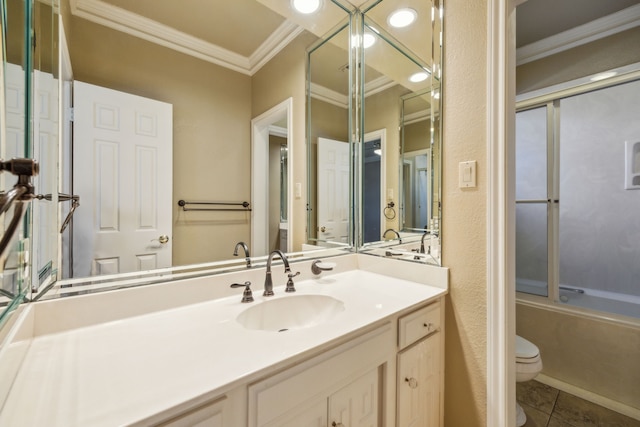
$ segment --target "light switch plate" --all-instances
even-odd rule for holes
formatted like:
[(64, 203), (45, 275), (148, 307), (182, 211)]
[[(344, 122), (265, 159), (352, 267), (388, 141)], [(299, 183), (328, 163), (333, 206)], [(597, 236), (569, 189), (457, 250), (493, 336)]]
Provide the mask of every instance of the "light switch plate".
[(476, 187), (476, 166), (477, 162), (475, 161), (467, 161), (459, 163), (459, 188), (472, 188)]

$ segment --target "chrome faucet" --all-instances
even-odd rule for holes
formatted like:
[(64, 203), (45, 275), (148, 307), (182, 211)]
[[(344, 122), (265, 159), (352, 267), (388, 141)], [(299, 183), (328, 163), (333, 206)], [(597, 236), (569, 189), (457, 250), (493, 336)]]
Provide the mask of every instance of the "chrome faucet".
[(238, 251), (239, 247), (242, 247), (244, 251), (245, 255), (246, 265), (247, 268), (251, 268), (251, 261), (249, 249), (247, 245), (243, 242), (241, 241), (236, 244), (233, 254), (233, 256), (238, 256)]
[(395, 230), (391, 228), (386, 230), (385, 231), (382, 236), (383, 238), (384, 239), (387, 233), (390, 232), (394, 233), (397, 237), (397, 240), (398, 238), (400, 245), (402, 242), (402, 240), (399, 233)]
[[(429, 233), (429, 231), (425, 231), (422, 236), (421, 239), (421, 243), (419, 253), (425, 254), (425, 246), (424, 242), (425, 238)], [(427, 253), (430, 253), (430, 248), (429, 246), (429, 252)]]
[(271, 276), (271, 264), (274, 256), (276, 255), (282, 259), (284, 266), (284, 272), (290, 274), (291, 272), (289, 264), (287, 258), (283, 252), (279, 250), (273, 250), (269, 255), (267, 260), (266, 269), (266, 275), (265, 279), (263, 296), (274, 296), (273, 288), (273, 284)]

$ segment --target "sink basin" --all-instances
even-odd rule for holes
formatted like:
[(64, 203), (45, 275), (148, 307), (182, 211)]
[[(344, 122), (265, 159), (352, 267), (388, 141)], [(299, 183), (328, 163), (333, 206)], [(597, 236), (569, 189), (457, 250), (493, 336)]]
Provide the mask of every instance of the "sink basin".
[(259, 303), (246, 309), (237, 316), (237, 321), (247, 329), (282, 332), (288, 330), (307, 328), (323, 323), (344, 310), (344, 303), (332, 297), (321, 295), (292, 295)]

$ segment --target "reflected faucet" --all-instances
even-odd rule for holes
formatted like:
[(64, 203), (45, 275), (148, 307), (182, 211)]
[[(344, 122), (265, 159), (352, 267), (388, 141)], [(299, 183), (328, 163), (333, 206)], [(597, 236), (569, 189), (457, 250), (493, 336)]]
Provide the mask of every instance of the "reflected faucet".
[(273, 250), (269, 255), (267, 260), (266, 269), (266, 275), (265, 279), (263, 296), (274, 296), (273, 285), (271, 275), (271, 264), (274, 256), (279, 256), (282, 260), (284, 265), (284, 269), (285, 273), (291, 273), (290, 267), (287, 258), (283, 252), (279, 250)]
[[(419, 253), (425, 254), (425, 246), (424, 242), (425, 238), (429, 233), (429, 231), (425, 231), (422, 236), (421, 239), (421, 243)], [(429, 247), (429, 254), (431, 248)]]
[(247, 268), (251, 268), (251, 261), (250, 254), (248, 246), (243, 242), (241, 241), (236, 244), (233, 254), (233, 256), (238, 256), (238, 250), (241, 246), (244, 251), (245, 255), (246, 265)]
[(384, 239), (387, 233), (390, 232), (394, 233), (397, 237), (398, 241), (399, 239), (399, 244), (402, 244), (402, 240), (399, 233), (395, 230), (391, 228), (386, 230), (385, 231), (382, 236), (383, 238)]

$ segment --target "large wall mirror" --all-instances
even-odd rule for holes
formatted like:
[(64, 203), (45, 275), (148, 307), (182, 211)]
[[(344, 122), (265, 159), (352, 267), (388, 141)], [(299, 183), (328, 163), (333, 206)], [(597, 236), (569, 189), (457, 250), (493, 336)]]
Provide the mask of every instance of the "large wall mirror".
[[(3, 243), (3, 252), (0, 258), (0, 306), (7, 307), (0, 316), (0, 323), (12, 306), (21, 301), (30, 299), (32, 293), (51, 277), (51, 272), (56, 270), (58, 265), (58, 193), (57, 189), (59, 69), (58, 58), (58, 0), (26, 1), (7, 0), (0, 7), (3, 48), (2, 53), (2, 87), (0, 101), (0, 158), (6, 160), (25, 157), (37, 159), (40, 165), (39, 174), (30, 180), (39, 196), (26, 208), (21, 219), (18, 210), (10, 205), (12, 190), (19, 179), (7, 171), (1, 175)], [(17, 220), (15, 234), (11, 232), (13, 220)]]
[(170, 268), (192, 269), (218, 262), (244, 266), (244, 251), (235, 251), (237, 242), (244, 242), (255, 259), (276, 249), (298, 253), (307, 247), (306, 224), (305, 69), (307, 47), (348, 16), (348, 9), (327, 1), (313, 17), (293, 10), (291, 2), (250, 0), (202, 3), (188, 8), (172, 1), (61, 0), (63, 76), (62, 102), (73, 106), (73, 117), (63, 114), (62, 130), (73, 129), (62, 137), (61, 192), (69, 196), (68, 204), (60, 203), (63, 216), (75, 206), (72, 222), (62, 235), (58, 281), (69, 293), (91, 288), (96, 280), (107, 280)]
[[(442, 17), (441, 4), (421, 1), (405, 2), (370, 2), (352, 13), (350, 21), (338, 26), (309, 49), (308, 80), (308, 157), (309, 184), (308, 241), (319, 246), (337, 246), (352, 240), (361, 252), (415, 261), (439, 264), (440, 218), (440, 123), (441, 39)], [(400, 9), (414, 22), (394, 26), (393, 13)], [(354, 216), (353, 229), (348, 228), (350, 214)]]
[[(5, 78), (12, 63), (24, 82), (38, 81), (30, 112), (22, 110), (20, 117), (35, 117), (32, 151), (40, 157), (42, 172), (35, 182), (42, 197), (34, 202), (30, 220), (34, 230), (27, 243), (33, 246), (31, 288), (41, 290), (57, 281), (57, 290), (72, 294), (92, 289), (95, 282), (158, 273), (165, 276), (169, 268), (192, 270), (218, 263), (244, 268), (244, 252), (234, 257), (237, 242), (245, 242), (254, 258), (278, 248), (290, 253), (358, 247), (384, 242), (386, 229), (419, 235), (439, 217), (438, 181), (439, 137), (434, 89), (440, 78), (438, 39), (431, 44), (432, 34), (440, 34), (440, 5), (416, 0), (407, 3), (390, 0), (349, 3), (342, 0), (324, 1), (316, 14), (304, 14), (293, 10), (292, 2), (277, 0), (242, 0), (231, 2), (205, 2), (189, 7), (167, 0), (57, 0), (21, 3), (6, 8), (8, 27), (25, 23), (23, 5), (42, 19), (34, 25), (39, 42), (33, 66), (24, 63), (25, 41), (16, 40), (17, 51), (6, 45)], [(407, 159), (421, 156), (426, 149), (430, 192), (422, 198), (403, 181), (400, 165)], [(388, 15), (399, 6), (411, 8), (418, 18), (417, 25), (396, 29), (389, 27)], [(426, 122), (429, 134), (420, 137), (424, 147), (408, 142), (411, 122)], [(406, 83), (400, 75), (407, 67), (428, 72), (426, 82)], [(410, 222), (415, 209), (411, 206), (424, 198), (430, 205), (426, 221)], [(361, 209), (362, 189), (377, 195), (377, 209)], [(358, 225), (364, 212), (376, 212), (373, 228)], [(365, 167), (378, 170), (378, 183), (359, 177)], [(389, 202), (394, 202), (395, 220), (384, 216)], [(425, 100), (425, 106), (411, 106), (411, 96)], [(376, 109), (390, 111), (389, 117), (374, 118)], [(362, 48), (372, 38), (377, 39), (371, 51)], [(6, 114), (8, 118), (9, 92), (5, 90)], [(329, 188), (323, 176), (335, 176)], [(412, 160), (419, 170), (423, 158)], [(132, 253), (125, 261), (123, 247)]]

